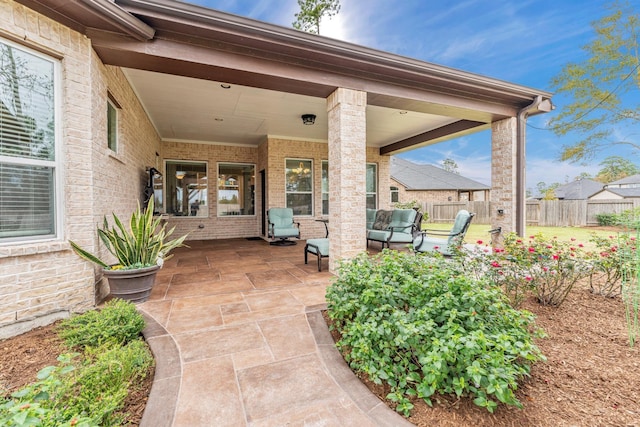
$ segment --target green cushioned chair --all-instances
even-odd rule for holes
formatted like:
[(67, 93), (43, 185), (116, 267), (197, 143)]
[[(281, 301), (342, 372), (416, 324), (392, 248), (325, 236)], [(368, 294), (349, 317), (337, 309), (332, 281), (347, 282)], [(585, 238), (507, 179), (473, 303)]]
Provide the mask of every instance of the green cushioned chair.
[(376, 220), (372, 226), (367, 232), (367, 248), (370, 241), (377, 241), (382, 243), (382, 249), (385, 245), (389, 248), (391, 243), (412, 243), (414, 239), (414, 235), (416, 231), (416, 218), (419, 213), (413, 209), (394, 209), (391, 214), (390, 220), (388, 225), (380, 224), (379, 217), (386, 211), (379, 211), (376, 215)]
[[(456, 216), (454, 224), (449, 232), (438, 230), (424, 230), (414, 239), (413, 243), (414, 251), (423, 253), (426, 252), (439, 252), (446, 256), (451, 256), (457, 247), (461, 246), (471, 221), (475, 214), (461, 209)], [(443, 236), (441, 237), (433, 237), (435, 236)]]
[(329, 238), (318, 238), (316, 239), (308, 239), (305, 248), (305, 264), (309, 263), (308, 262), (308, 255), (309, 253), (313, 254), (317, 256), (318, 264), (318, 271), (322, 271), (322, 266), (321, 264), (322, 258), (329, 257)]
[(294, 222), (293, 217), (293, 210), (290, 208), (272, 208), (268, 210), (268, 237), (273, 240), (269, 244), (276, 245), (296, 245), (294, 241), (289, 240), (290, 237), (300, 238), (300, 226), (299, 222)]

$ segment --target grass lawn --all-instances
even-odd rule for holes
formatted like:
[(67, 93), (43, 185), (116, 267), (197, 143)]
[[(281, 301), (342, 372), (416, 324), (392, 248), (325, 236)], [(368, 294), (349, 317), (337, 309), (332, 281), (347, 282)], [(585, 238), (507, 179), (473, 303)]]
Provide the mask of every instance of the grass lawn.
[[(589, 248), (589, 239), (593, 232), (601, 236), (616, 236), (618, 232), (613, 228), (609, 230), (598, 227), (553, 227), (531, 226), (526, 226), (526, 232), (527, 236), (542, 233), (545, 238), (553, 238), (554, 236), (561, 240), (569, 241), (571, 238), (575, 238), (577, 242), (582, 243)], [(487, 224), (474, 224), (472, 223), (466, 235), (465, 243), (475, 243), (480, 240), (486, 243), (490, 241), (490, 236), (488, 232), (492, 227)], [(429, 223), (422, 228), (449, 231), (452, 225), (448, 223)]]

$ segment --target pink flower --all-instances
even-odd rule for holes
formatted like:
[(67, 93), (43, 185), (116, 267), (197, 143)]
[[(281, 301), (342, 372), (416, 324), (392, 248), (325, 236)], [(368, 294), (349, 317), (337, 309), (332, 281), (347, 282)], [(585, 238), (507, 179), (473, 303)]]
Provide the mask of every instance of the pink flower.
[(535, 237), (536, 236), (532, 235), (528, 237), (531, 239), (535, 239)]
[(553, 246), (551, 245), (547, 245), (546, 248), (549, 249), (553, 248)]
[(483, 241), (482, 240), (478, 240), (476, 243), (479, 245), (483, 244)]
[(530, 248), (529, 246), (528, 251), (531, 253), (535, 252), (535, 248), (531, 247)]
[(544, 272), (548, 271), (548, 267), (543, 267), (543, 271), (546, 271)]
[(502, 271), (498, 271), (499, 276), (500, 275), (504, 275), (504, 272)]
[(555, 260), (558, 260), (559, 259), (559, 255), (556, 254), (551, 257)]
[(434, 249), (437, 250), (439, 249), (439, 246), (434, 246)]
[(576, 239), (572, 237), (570, 240), (572, 241), (576, 241)]
[(522, 241), (523, 240), (520, 239), (516, 240), (516, 243), (522, 243)]
[(493, 261), (491, 264), (492, 267), (500, 267), (500, 265), (497, 261)]
[(575, 251), (577, 249), (574, 247), (570, 247), (571, 252), (572, 251)]
[(526, 275), (525, 280), (530, 281), (532, 281), (533, 280), (531, 276), (527, 276)]
[(615, 247), (611, 247), (611, 252), (615, 252), (617, 251), (617, 247), (613, 246)]
[(579, 246), (578, 247), (582, 248), (585, 246), (581, 243), (577, 245)]

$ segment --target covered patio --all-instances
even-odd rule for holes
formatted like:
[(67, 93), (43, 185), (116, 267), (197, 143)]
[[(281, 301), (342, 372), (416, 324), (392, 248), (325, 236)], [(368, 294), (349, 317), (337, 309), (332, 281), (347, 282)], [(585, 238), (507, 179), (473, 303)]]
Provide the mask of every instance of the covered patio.
[(230, 239), (210, 241), (191, 241), (188, 248), (179, 249), (161, 270), (150, 300), (139, 306), (147, 318), (148, 326), (145, 334), (156, 356), (157, 365), (153, 388), (143, 421), (142, 426), (172, 425), (177, 426), (211, 425), (222, 426), (253, 425), (316, 425), (399, 426), (408, 423), (372, 395), (351, 372), (335, 348), (320, 311), (326, 307), (325, 290), (331, 281), (332, 273), (318, 272), (316, 263), (303, 264), (304, 241), (295, 246), (275, 247), (261, 240)]

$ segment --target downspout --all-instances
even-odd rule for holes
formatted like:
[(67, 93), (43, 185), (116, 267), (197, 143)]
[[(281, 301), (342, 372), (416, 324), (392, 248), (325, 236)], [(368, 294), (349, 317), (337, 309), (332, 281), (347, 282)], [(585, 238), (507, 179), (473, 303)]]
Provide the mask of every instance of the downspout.
[(526, 149), (526, 122), (529, 111), (538, 107), (542, 102), (542, 95), (537, 95), (532, 103), (523, 108), (518, 112), (517, 119), (516, 152), (516, 199), (515, 214), (516, 218), (515, 231), (520, 236), (525, 236), (526, 212), (526, 175), (525, 171), (526, 159), (525, 153)]

